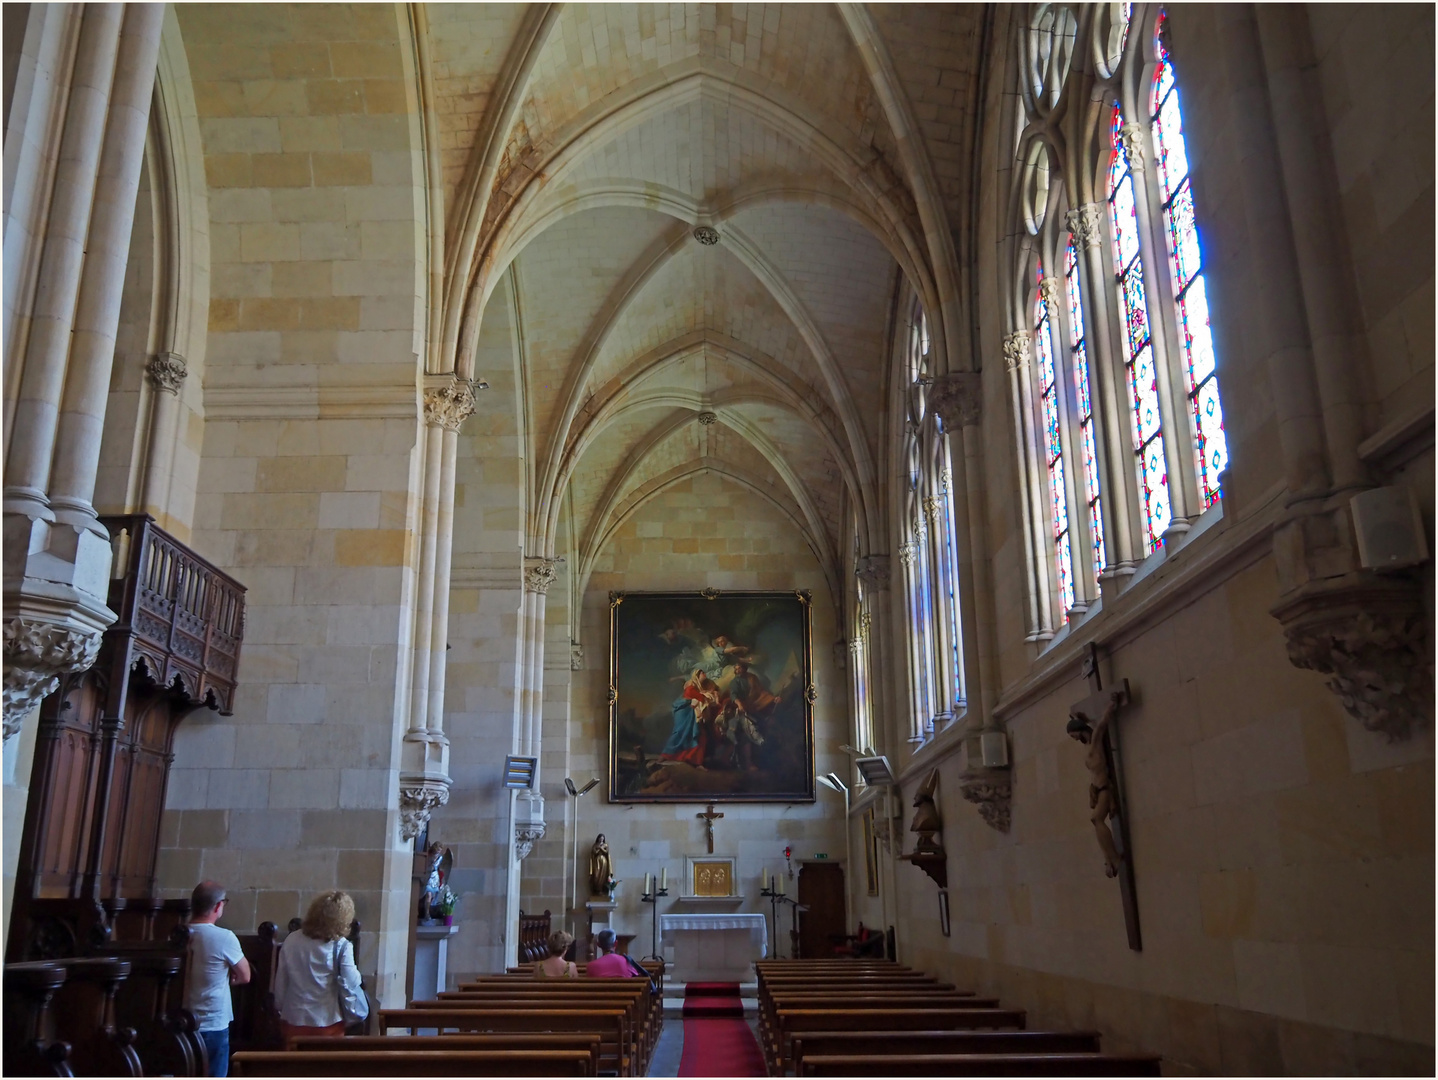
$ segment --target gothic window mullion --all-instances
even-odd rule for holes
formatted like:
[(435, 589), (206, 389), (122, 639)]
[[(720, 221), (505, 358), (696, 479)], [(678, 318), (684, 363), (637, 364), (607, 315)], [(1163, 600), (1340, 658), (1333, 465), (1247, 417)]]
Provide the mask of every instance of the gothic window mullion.
[(1181, 351), (1172, 313), (1176, 310), (1170, 274), (1165, 272), (1165, 244), (1162, 227), (1162, 209), (1154, 179), (1147, 123), (1125, 122), (1121, 134), (1132, 173), (1138, 230), (1144, 241), (1141, 245), (1144, 286), (1149, 299), (1148, 312), (1159, 405), (1162, 414), (1167, 471), (1170, 520), (1163, 536), (1185, 533), (1198, 513), (1190, 493), (1196, 490), (1193, 459), (1186, 434), (1190, 427), (1181, 366)]
[(1090, 522), (1081, 418), (1077, 390), (1077, 372), (1072, 351), (1073, 330), (1068, 311), (1067, 262), (1061, 257), (1054, 257), (1054, 273), (1044, 279), (1057, 375), (1057, 389), (1071, 541), (1071, 567), (1074, 595), (1070, 613), (1083, 613), (1098, 597), (1092, 554), (1095, 544)]
[(1048, 567), (1056, 590), (1056, 624), (1066, 622), (1076, 603), (1073, 568), (1074, 539), (1071, 510), (1074, 504), (1069, 480), (1071, 463), (1065, 449), (1062, 358), (1055, 347), (1062, 344), (1053, 316), (1057, 314), (1057, 282), (1040, 267), (1033, 319), (1035, 330), (1035, 386), (1038, 402), (1043, 475), (1044, 509), (1047, 526), (1045, 540)]
[(928, 545), (932, 556), (929, 570), (931, 580), (935, 706), (935, 721), (951, 721), (955, 715), (956, 687), (952, 668), (953, 632), (950, 611), (952, 572), (950, 567), (951, 537), (947, 529), (947, 481), (939, 458), (943, 436), (934, 425), (928, 429), (925, 458), (928, 468), (928, 494), (925, 500)]
[(1107, 564), (1099, 580), (1107, 582), (1132, 575), (1144, 555), (1139, 497), (1134, 470), (1127, 372), (1119, 336), (1126, 331), (1117, 313), (1122, 310), (1115, 283), (1108, 209), (1105, 203), (1089, 203), (1070, 212), (1069, 221), (1080, 263), (1079, 284), (1090, 353), (1090, 373), (1095, 400), (1095, 421), (1099, 429), (1097, 451), (1099, 460), (1102, 516)]
[(1052, 631), (1047, 574), (1039, 572), (1045, 565), (1039, 539), (1042, 520), (1036, 461), (1037, 436), (1034, 430), (1031, 385), (1032, 334), (1026, 328), (1008, 334), (1003, 343), (1004, 364), (1010, 381), (1013, 414), (1016, 418), (1016, 447), (1020, 468), (1020, 514), (1024, 540), (1028, 607), (1025, 641), (1031, 643), (1052, 638)]

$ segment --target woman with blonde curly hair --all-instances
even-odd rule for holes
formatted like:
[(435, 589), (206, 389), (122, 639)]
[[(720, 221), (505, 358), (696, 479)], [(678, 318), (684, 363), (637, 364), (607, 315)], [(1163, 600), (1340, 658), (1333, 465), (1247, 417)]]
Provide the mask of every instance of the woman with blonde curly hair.
[(548, 940), (550, 956), (534, 965), (534, 976), (539, 977), (578, 977), (577, 965), (573, 962), (564, 960), (564, 955), (574, 940), (573, 936), (562, 930), (556, 930)]
[(287, 1046), (293, 1037), (309, 1035), (343, 1036), (347, 1019), (362, 1019), (368, 1015), (368, 1006), (354, 958), (352, 943), (347, 938), (356, 913), (352, 898), (341, 890), (321, 894), (311, 903), (298, 931), (290, 933), (281, 947), (274, 983), (274, 998)]

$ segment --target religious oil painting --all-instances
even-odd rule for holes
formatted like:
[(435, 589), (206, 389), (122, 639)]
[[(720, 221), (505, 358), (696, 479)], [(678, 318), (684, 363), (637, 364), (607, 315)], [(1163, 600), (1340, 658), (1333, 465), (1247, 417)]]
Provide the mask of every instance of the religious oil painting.
[(815, 799), (810, 600), (808, 592), (722, 592), (710, 588), (696, 593), (611, 593), (610, 710), (610, 802), (811, 801)]

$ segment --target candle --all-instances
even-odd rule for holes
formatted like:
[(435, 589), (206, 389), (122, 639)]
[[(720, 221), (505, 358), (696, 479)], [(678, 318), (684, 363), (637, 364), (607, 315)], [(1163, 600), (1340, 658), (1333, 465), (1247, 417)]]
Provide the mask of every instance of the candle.
[(644, 895), (649, 895), (651, 891), (651, 873), (646, 872), (644, 887)]
[(785, 883), (782, 875), (777, 875), (777, 884), (778, 886), (777, 891), (780, 896), (784, 895), (785, 891)]
[(663, 891), (667, 890), (667, 867), (661, 869), (660, 890)]
[(761, 885), (762, 889), (767, 891), (770, 885), (769, 878), (769, 873), (766, 867), (762, 870)]

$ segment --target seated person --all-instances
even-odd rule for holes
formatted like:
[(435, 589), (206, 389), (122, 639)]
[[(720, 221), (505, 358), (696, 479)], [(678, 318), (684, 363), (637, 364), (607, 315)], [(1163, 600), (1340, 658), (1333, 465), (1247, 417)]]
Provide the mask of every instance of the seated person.
[(615, 952), (616, 938), (614, 931), (605, 928), (596, 935), (596, 944), (600, 951), (601, 955), (588, 963), (586, 969), (586, 975), (594, 977), (646, 977), (650, 974), (626, 955)]
[(565, 961), (564, 955), (574, 940), (573, 936), (562, 930), (558, 930), (551, 934), (548, 943), (550, 956), (534, 965), (534, 973), (536, 977), (578, 977), (577, 965), (572, 961)]

